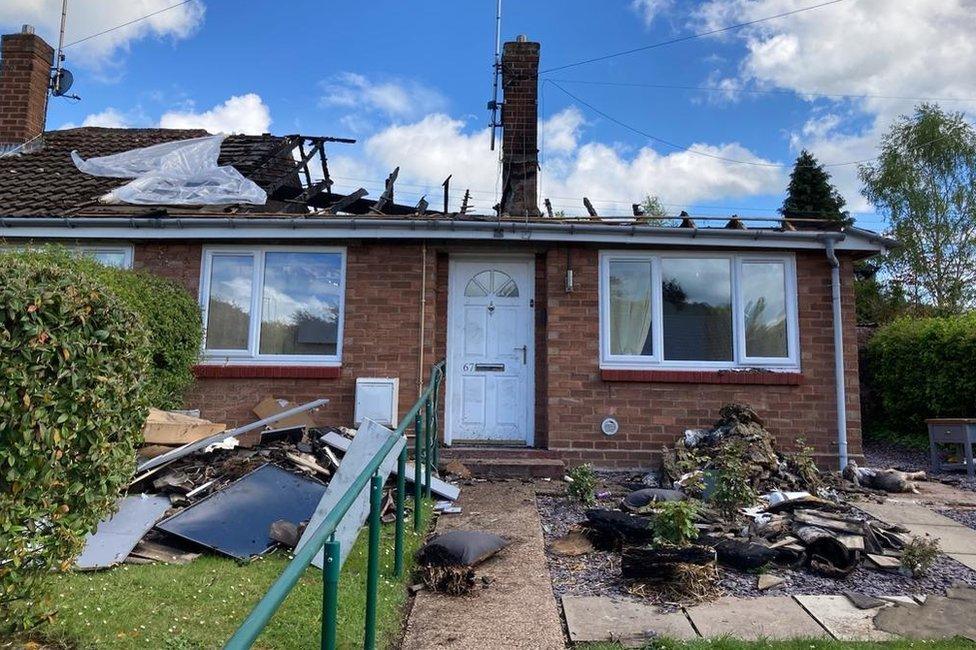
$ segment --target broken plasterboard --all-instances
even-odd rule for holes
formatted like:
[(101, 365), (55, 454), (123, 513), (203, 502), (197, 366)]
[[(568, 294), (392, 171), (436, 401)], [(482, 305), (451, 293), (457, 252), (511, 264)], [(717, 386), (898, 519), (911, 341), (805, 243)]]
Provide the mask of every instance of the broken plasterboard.
[(269, 396), (265, 398), (253, 407), (252, 411), (255, 415), (263, 420), (268, 419), (270, 424), (274, 424), (274, 428), (286, 428), (303, 426), (306, 427), (314, 427), (318, 425), (307, 411), (287, 417), (271, 420), (273, 416), (293, 408), (293, 405), (284, 399), (278, 399)]
[(180, 414), (151, 408), (143, 429), (144, 442), (153, 445), (181, 445), (214, 435), (227, 429), (225, 424), (217, 424), (207, 420)]
[(117, 512), (99, 523), (95, 532), (87, 536), (83, 551), (76, 561), (76, 567), (80, 569), (92, 569), (107, 568), (123, 562), (142, 538), (165, 513), (170, 506), (170, 501), (167, 496), (157, 495), (137, 494), (128, 496), (121, 500)]
[[(431, 492), (439, 497), (452, 501), (457, 500), (460, 494), (460, 488), (431, 475)], [(346, 452), (353, 441), (335, 432), (329, 432), (321, 438), (322, 442), (342, 452)], [(415, 474), (415, 470), (414, 463), (406, 463), (406, 481), (412, 484)]]
[(275, 544), (268, 535), (272, 523), (280, 519), (298, 523), (309, 518), (326, 489), (324, 485), (272, 465), (266, 464), (157, 525), (158, 529), (209, 548), (228, 556), (243, 560), (265, 552)]
[[(396, 467), (398, 456), (406, 443), (405, 439), (387, 428), (366, 418), (348, 448), (308, 524), (296, 548), (296, 552), (307, 544), (322, 522), (335, 506), (373, 457), (391, 437), (397, 438), (396, 443), (379, 467), (378, 473), (385, 481)], [(340, 566), (344, 563), (369, 513), (369, 486), (367, 483), (335, 529), (335, 539), (340, 542)], [(319, 568), (323, 567), (323, 555), (320, 549), (312, 563)]]

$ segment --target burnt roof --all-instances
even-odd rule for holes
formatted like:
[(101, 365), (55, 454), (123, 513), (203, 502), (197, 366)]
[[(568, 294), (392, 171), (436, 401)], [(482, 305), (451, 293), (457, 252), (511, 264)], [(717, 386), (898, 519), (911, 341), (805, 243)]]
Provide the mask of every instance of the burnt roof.
[[(96, 204), (100, 196), (127, 183), (129, 179), (108, 178), (89, 175), (77, 169), (69, 154), (75, 150), (84, 158), (109, 155), (162, 143), (207, 136), (208, 132), (199, 129), (119, 128), (82, 127), (45, 132), (39, 140), (24, 147), (24, 152), (0, 157), (0, 216), (69, 216)], [(258, 135), (230, 135), (222, 143), (218, 164), (232, 166), (266, 190), (283, 175), (289, 176), (285, 184), (300, 190), (301, 185), (290, 154), (289, 136)], [(265, 206), (234, 206), (233, 211), (260, 212), (293, 212), (297, 210), (270, 199)], [(146, 206), (131, 206), (142, 212)]]

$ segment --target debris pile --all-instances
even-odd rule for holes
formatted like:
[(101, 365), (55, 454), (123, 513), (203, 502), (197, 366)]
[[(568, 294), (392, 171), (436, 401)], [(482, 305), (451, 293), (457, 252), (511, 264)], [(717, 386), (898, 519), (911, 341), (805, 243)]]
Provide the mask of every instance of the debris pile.
[[(310, 535), (377, 451), (395, 434), (368, 420), (357, 430), (317, 426), (309, 413), (329, 401), (322, 399), (298, 407), (270, 397), (253, 407), (258, 421), (229, 431), (224, 425), (199, 418), (199, 413), (151, 410), (144, 428), (145, 445), (139, 449), (139, 464), (127, 496), (120, 499), (118, 512), (100, 523), (75, 565), (80, 569), (100, 569), (120, 563), (187, 563), (206, 550), (244, 561), (278, 547), (301, 547), (307, 530)], [(368, 515), (368, 493), (364, 490), (335, 531), (345, 556)], [(433, 478), (432, 491), (450, 507), (459, 495), (458, 487)], [(383, 521), (395, 520), (393, 482), (388, 482), (383, 499)], [(406, 441), (399, 442), (379, 470), (385, 477), (395, 474), (396, 458)], [(409, 465), (406, 480), (412, 483), (413, 465)]]
[[(804, 444), (795, 454), (781, 454), (759, 415), (747, 405), (729, 404), (721, 409), (719, 421), (711, 429), (687, 430), (671, 449), (665, 448), (660, 481), (650, 474), (625, 484), (632, 490), (622, 496), (617, 509), (589, 508), (578, 528), (553, 543), (553, 553), (566, 556), (585, 546), (577, 542), (581, 534), (599, 551), (619, 553), (620, 574), (633, 594), (652, 595), (666, 602), (700, 602), (718, 594), (714, 588), (717, 565), (747, 573), (778, 566), (841, 581), (859, 567), (918, 577), (922, 557), (931, 564), (932, 544), (920, 544), (905, 527), (876, 521), (844, 500), (846, 495), (911, 490), (916, 480), (924, 480), (924, 474), (850, 466), (842, 476), (819, 472)], [(661, 530), (675, 529), (674, 512), (690, 507), (689, 532), (679, 541), (662, 538)], [(784, 581), (775, 575), (759, 581), (760, 589), (774, 589)]]

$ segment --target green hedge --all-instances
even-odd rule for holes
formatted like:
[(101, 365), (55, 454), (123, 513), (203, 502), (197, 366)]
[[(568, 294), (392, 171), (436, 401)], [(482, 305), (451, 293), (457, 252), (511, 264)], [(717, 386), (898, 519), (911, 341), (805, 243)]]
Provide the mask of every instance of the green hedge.
[(141, 316), (149, 336), (150, 352), (152, 364), (145, 390), (150, 406), (162, 409), (182, 408), (184, 393), (193, 381), (192, 367), (197, 362), (202, 339), (202, 315), (196, 299), (182, 287), (171, 280), (142, 271), (134, 271), (95, 265), (99, 267), (95, 272), (100, 282), (118, 298)]
[(872, 413), (866, 415), (866, 427), (869, 433), (898, 437), (908, 436), (918, 441), (928, 439), (924, 419), (935, 417), (976, 417), (976, 312), (964, 315), (939, 318), (902, 318), (878, 330), (867, 344), (865, 378), (875, 403)]
[(173, 281), (150, 273), (106, 266), (92, 260), (74, 255), (65, 247), (47, 246), (39, 250), (10, 252), (3, 254), (30, 258), (34, 263), (53, 264), (88, 275), (141, 317), (142, 328), (148, 333), (152, 365), (146, 379), (144, 390), (149, 405), (161, 409), (182, 408), (184, 393), (194, 380), (192, 368), (198, 359), (203, 334), (201, 310), (195, 298), (181, 286)]
[(41, 587), (52, 569), (67, 569), (81, 548), (85, 536), (114, 506), (120, 491), (131, 479), (135, 463), (135, 447), (148, 409), (144, 387), (149, 369), (149, 338), (138, 314), (103, 288), (97, 276), (65, 256), (21, 253), (0, 255), (0, 449), (0, 587), (0, 627), (23, 626), (39, 613)]

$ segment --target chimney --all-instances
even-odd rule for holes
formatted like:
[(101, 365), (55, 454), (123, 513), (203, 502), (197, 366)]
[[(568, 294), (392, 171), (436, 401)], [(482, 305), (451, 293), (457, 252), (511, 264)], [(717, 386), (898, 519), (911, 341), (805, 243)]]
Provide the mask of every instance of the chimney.
[(501, 214), (515, 216), (541, 216), (538, 206), (538, 150), (537, 146), (538, 126), (538, 80), (540, 56), (540, 43), (527, 41), (526, 36), (519, 36), (516, 41), (505, 43), (501, 60), (503, 99), (501, 118), (502, 129), (503, 191), (501, 203)]
[(0, 36), (0, 147), (21, 144), (42, 133), (45, 127), (47, 97), (54, 51), (43, 39), (35, 34), (32, 26), (24, 25), (20, 33)]

